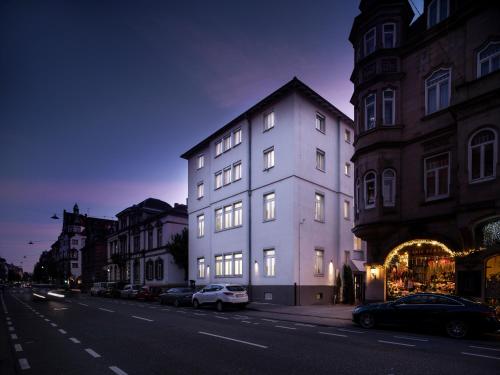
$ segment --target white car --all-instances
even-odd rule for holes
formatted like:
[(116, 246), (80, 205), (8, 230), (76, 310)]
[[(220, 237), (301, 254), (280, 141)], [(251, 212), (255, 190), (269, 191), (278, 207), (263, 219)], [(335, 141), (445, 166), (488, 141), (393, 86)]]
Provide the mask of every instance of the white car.
[(124, 287), (120, 292), (120, 297), (123, 298), (132, 299), (130, 298), (135, 298), (141, 287), (138, 285), (127, 284)]
[(106, 289), (106, 287), (108, 283), (106, 282), (97, 282), (95, 283), (94, 283), (90, 290), (91, 297), (92, 296), (99, 296), (103, 294)]
[(246, 288), (240, 285), (234, 284), (211, 284), (206, 286), (192, 296), (192, 303), (194, 308), (198, 308), (203, 305), (214, 305), (218, 311), (222, 311), (225, 306), (230, 306), (245, 307), (249, 301), (248, 294)]

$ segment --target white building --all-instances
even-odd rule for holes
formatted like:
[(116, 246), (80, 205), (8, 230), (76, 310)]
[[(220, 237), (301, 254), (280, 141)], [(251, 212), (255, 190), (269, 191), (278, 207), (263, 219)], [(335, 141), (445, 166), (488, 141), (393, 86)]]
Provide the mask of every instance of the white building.
[(353, 190), (351, 157), (353, 152), (353, 121), (295, 77), (289, 82), (182, 155), (188, 161), (189, 205), (189, 278), (196, 281), (197, 285), (204, 285), (214, 282), (230, 282), (248, 285), (252, 300), (266, 300), (284, 304), (331, 303), (335, 277), (353, 249), (354, 238), (351, 232), (353, 216)]

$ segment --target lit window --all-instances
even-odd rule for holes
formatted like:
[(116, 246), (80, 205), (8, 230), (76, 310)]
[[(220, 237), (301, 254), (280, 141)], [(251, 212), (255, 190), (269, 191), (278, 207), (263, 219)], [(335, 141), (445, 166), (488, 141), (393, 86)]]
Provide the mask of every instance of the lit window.
[(351, 174), (351, 164), (349, 163), (345, 163), (344, 169), (344, 173), (346, 176), (350, 176)]
[(242, 253), (235, 253), (234, 256), (234, 275), (237, 276), (242, 276), (243, 274), (243, 270)]
[(220, 277), (223, 276), (223, 257), (222, 255), (219, 255), (215, 256), (215, 275), (216, 277)]
[(242, 141), (242, 130), (240, 129), (238, 129), (233, 132), (234, 144), (235, 146), (241, 143)]
[(233, 265), (233, 254), (227, 254), (225, 255), (224, 256), (224, 275), (229, 276), (231, 276), (233, 273), (232, 267)]
[(264, 250), (264, 264), (265, 268), (264, 271), (265, 276), (270, 277), (274, 277), (275, 275), (275, 260), (276, 262), (275, 254), (275, 250), (273, 249), (266, 249), (268, 250)]
[(432, 74), (426, 81), (426, 114), (430, 114), (437, 111), (442, 109), (448, 107), (450, 102), (450, 69), (440, 69)]
[(448, 17), (449, 7), (449, 0), (432, 0), (427, 9), (428, 12), (427, 17), (427, 24), (429, 28), (437, 24), (443, 20)]
[(377, 195), (376, 186), (376, 174), (373, 172), (369, 172), (365, 175), (364, 180), (364, 188), (365, 208), (367, 209), (374, 208), (376, 205), (376, 193)]
[(353, 250), (362, 250), (362, 239), (358, 237), (354, 236), (353, 239)]
[(230, 184), (231, 182), (231, 171), (232, 171), (231, 167), (224, 169), (223, 176), (224, 181), (224, 185)]
[(224, 207), (224, 228), (227, 229), (232, 227), (232, 209), (233, 209), (232, 205), (230, 205)]
[(374, 52), (375, 51), (376, 43), (376, 30), (377, 29), (373, 28), (367, 32), (364, 36), (364, 56), (366, 56)]
[(324, 172), (325, 170), (325, 152), (319, 149), (316, 149), (316, 169), (320, 170)]
[(446, 153), (427, 158), (424, 161), (424, 166), (425, 170), (424, 175), (425, 194), (426, 200), (433, 200), (448, 197), (449, 193), (450, 174), (449, 173), (449, 153)]
[(315, 193), (315, 220), (323, 222), (325, 220), (324, 215), (324, 195), (319, 193)]
[(264, 131), (266, 131), (272, 129), (275, 125), (275, 119), (274, 112), (270, 112), (270, 113), (264, 115)]
[(492, 179), (496, 177), (497, 151), (496, 133), (490, 129), (483, 129), (471, 136), (469, 143), (469, 181), (474, 182)]
[(231, 136), (229, 135), (225, 137), (224, 137), (223, 141), (224, 151), (228, 151), (231, 147)]
[(344, 138), (345, 142), (350, 143), (351, 143), (351, 132), (349, 130), (345, 129), (344, 134)]
[(264, 194), (264, 221), (274, 220), (275, 218), (275, 193)]
[(346, 200), (345, 199), (343, 206), (343, 213), (344, 219), (349, 220), (350, 218), (350, 202)]
[(383, 171), (382, 178), (382, 187), (383, 205), (387, 207), (391, 207), (395, 206), (395, 197), (396, 177), (395, 172), (391, 169), (387, 169)]
[(233, 175), (234, 181), (241, 179), (242, 175), (242, 166), (241, 162), (240, 162), (233, 164)]
[(325, 118), (324, 116), (320, 114), (316, 114), (316, 129), (321, 132), (324, 133), (325, 133), (326, 127), (325, 122)]
[(394, 48), (395, 46), (396, 39), (395, 38), (395, 24), (393, 23), (383, 24), (383, 42), (384, 48)]
[(216, 156), (218, 156), (223, 153), (223, 147), (222, 140), (218, 140), (220, 141), (217, 141), (215, 145), (216, 151)]
[(316, 276), (322, 276), (324, 273), (324, 251), (322, 250), (316, 249), (315, 252), (314, 274)]
[(204, 167), (205, 158), (204, 155), (199, 155), (197, 159), (197, 169), (200, 169)]
[(478, 53), (477, 72), (477, 76), (478, 78), (493, 72), (500, 69), (500, 42), (491, 42), (486, 46)]
[(218, 189), (222, 187), (222, 171), (218, 171), (220, 172), (215, 173), (215, 189)]
[(204, 214), (197, 216), (198, 232), (198, 237), (203, 237), (204, 235), (205, 222), (205, 218)]
[(274, 147), (272, 147), (270, 148), (265, 150), (264, 153), (264, 170), (270, 169), (270, 168), (274, 167), (274, 162), (275, 164), (274, 157)]
[(383, 124), (386, 125), (394, 125), (395, 121), (395, 102), (394, 91), (389, 89), (383, 91)]
[(204, 183), (202, 182), (197, 185), (197, 198), (199, 199), (203, 198), (204, 194)]
[(223, 209), (221, 208), (215, 210), (215, 230), (218, 231), (222, 230), (223, 228)]
[(242, 202), (239, 202), (234, 204), (234, 211), (233, 209), (234, 215), (234, 225), (235, 227), (243, 225), (242, 224)]
[(201, 279), (205, 278), (205, 258), (203, 257), (197, 259), (197, 277)]
[(375, 128), (376, 118), (376, 95), (374, 94), (369, 94), (365, 99), (365, 130), (369, 130)]

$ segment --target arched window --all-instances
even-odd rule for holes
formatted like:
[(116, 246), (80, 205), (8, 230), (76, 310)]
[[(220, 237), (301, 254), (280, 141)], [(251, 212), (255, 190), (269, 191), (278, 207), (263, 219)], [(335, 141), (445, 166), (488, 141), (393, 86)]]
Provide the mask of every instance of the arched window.
[(151, 259), (146, 262), (146, 279), (149, 280), (153, 280), (154, 276), (154, 264), (152, 260)]
[(478, 78), (493, 72), (500, 69), (500, 42), (491, 42), (478, 52), (477, 63), (477, 76)]
[(164, 274), (163, 260), (160, 258), (155, 261), (155, 278), (158, 280), (163, 280)]
[(359, 176), (356, 180), (355, 197), (355, 212), (358, 213), (360, 212), (361, 206), (361, 186)]
[(382, 187), (383, 205), (386, 207), (391, 207), (395, 206), (395, 198), (396, 178), (396, 174), (394, 170), (390, 169), (384, 169), (382, 177)]
[(364, 199), (365, 209), (375, 208), (376, 204), (376, 197), (377, 193), (376, 184), (376, 173), (372, 171), (365, 174), (364, 179)]
[(430, 114), (440, 110), (449, 106), (450, 100), (450, 83), (451, 69), (439, 69), (426, 79), (425, 84), (426, 110), (426, 114)]
[(474, 182), (492, 179), (496, 177), (497, 147), (496, 132), (491, 129), (482, 129), (472, 135), (469, 142), (469, 181)]

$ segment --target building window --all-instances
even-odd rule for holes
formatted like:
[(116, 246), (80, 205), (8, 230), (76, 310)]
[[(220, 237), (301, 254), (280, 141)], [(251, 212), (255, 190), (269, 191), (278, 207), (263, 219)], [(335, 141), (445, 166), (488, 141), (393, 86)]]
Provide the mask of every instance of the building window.
[(203, 198), (204, 194), (204, 183), (202, 182), (197, 184), (197, 198), (199, 199)]
[(350, 201), (344, 200), (343, 209), (343, 213), (344, 219), (349, 220), (350, 220)]
[(316, 149), (316, 169), (317, 169), (324, 172), (325, 170), (325, 152), (319, 149)]
[(360, 212), (361, 202), (361, 186), (360, 179), (358, 178), (356, 179), (355, 194), (355, 207), (356, 213), (358, 213)]
[(316, 249), (315, 250), (315, 256), (314, 271), (314, 275), (317, 276), (323, 276), (324, 272), (324, 250)]
[(243, 225), (242, 224), (242, 202), (239, 202), (234, 204), (234, 210), (233, 208), (234, 216), (234, 225), (235, 227)]
[(264, 115), (264, 131), (266, 131), (272, 129), (275, 125), (275, 119), (274, 112), (270, 112), (270, 113)]
[(345, 129), (344, 132), (344, 138), (345, 142), (350, 143), (351, 143), (351, 134), (350, 130)]
[(233, 164), (233, 175), (234, 181), (240, 180), (242, 176), (242, 166), (241, 162), (238, 162)]
[(146, 279), (149, 280), (153, 280), (154, 278), (154, 264), (152, 260), (148, 260), (146, 263)]
[(231, 147), (231, 136), (229, 135), (223, 138), (223, 150), (224, 152), (229, 150)]
[(474, 182), (492, 179), (496, 177), (497, 151), (497, 146), (496, 133), (491, 129), (483, 129), (472, 135), (469, 142), (469, 181)]
[(358, 237), (354, 236), (353, 239), (353, 249), (356, 250), (362, 250), (362, 239)]
[(234, 275), (237, 276), (242, 276), (243, 274), (243, 270), (242, 253), (235, 253), (234, 256)]
[(364, 180), (364, 186), (365, 208), (367, 209), (374, 208), (376, 205), (376, 176), (375, 172), (369, 172), (365, 175)]
[(316, 115), (316, 129), (321, 132), (324, 133), (325, 133), (326, 129), (325, 118), (324, 116), (318, 113)]
[(242, 130), (240, 129), (238, 129), (233, 132), (233, 136), (234, 146), (235, 146), (239, 145), (242, 141)]
[(162, 246), (163, 238), (163, 230), (162, 226), (158, 226), (157, 229), (157, 247), (161, 247)]
[(449, 0), (434, 0), (428, 5), (427, 12), (427, 24), (429, 28), (437, 24), (447, 18), (449, 13)]
[(223, 228), (223, 209), (221, 208), (215, 210), (215, 230), (218, 231), (222, 230)]
[(375, 128), (376, 118), (376, 95), (374, 94), (369, 94), (365, 99), (365, 131)]
[(205, 278), (205, 258), (203, 257), (197, 259), (197, 278), (201, 279)]
[(391, 207), (395, 206), (395, 198), (396, 176), (395, 171), (391, 169), (387, 169), (383, 171), (382, 178), (382, 187), (383, 205), (386, 207)]
[(222, 171), (219, 171), (215, 173), (215, 189), (218, 189), (222, 187)]
[(426, 114), (430, 114), (449, 106), (450, 98), (450, 69), (440, 69), (432, 74), (426, 81)]
[(315, 220), (317, 221), (324, 222), (325, 219), (324, 214), (324, 195), (319, 193), (315, 193)]
[(197, 159), (197, 169), (200, 169), (204, 167), (205, 159), (204, 155), (199, 155)]
[(223, 276), (223, 256), (221, 255), (216, 255), (215, 258), (215, 275), (216, 277), (220, 277)]
[(197, 215), (197, 219), (198, 237), (202, 237), (204, 236), (205, 222), (205, 216), (206, 215), (202, 214), (198, 216)]
[(449, 161), (450, 157), (449, 153), (444, 153), (439, 155), (427, 158), (424, 161), (424, 166), (425, 170), (424, 175), (424, 187), (426, 200), (433, 200), (443, 198), (449, 196), (449, 188), (450, 178), (449, 169), (450, 165)]
[(366, 56), (374, 52), (375, 51), (376, 43), (376, 29), (372, 27), (364, 36), (364, 56)]
[(227, 276), (232, 276), (233, 274), (233, 254), (225, 254), (224, 257), (224, 275)]
[(72, 239), (71, 242), (72, 245), (78, 245), (78, 239)]
[(231, 183), (231, 174), (232, 170), (231, 167), (227, 167), (229, 168), (224, 169), (223, 174), (223, 181), (224, 185), (227, 185)]
[(346, 176), (350, 176), (351, 174), (351, 164), (349, 163), (345, 163), (344, 168), (344, 173)]
[(231, 205), (224, 207), (224, 229), (228, 229), (232, 227), (232, 216), (233, 206)]
[(153, 229), (148, 229), (147, 234), (147, 249), (150, 250), (153, 248)]
[(72, 263), (72, 268), (78, 268), (78, 263)]
[(274, 167), (275, 160), (274, 159), (274, 147), (272, 147), (267, 149), (263, 152), (264, 156), (264, 170), (267, 170), (273, 167)]
[(394, 125), (395, 121), (395, 99), (394, 90), (388, 89), (383, 91), (383, 124), (386, 125)]
[(223, 152), (223, 147), (222, 140), (218, 140), (220, 141), (217, 141), (215, 145), (216, 153), (216, 157), (222, 154)]
[(264, 195), (264, 221), (274, 220), (275, 218), (275, 193), (269, 193)]
[(500, 69), (500, 42), (490, 42), (487, 46), (482, 49), (478, 54), (477, 69), (477, 76), (478, 78), (493, 72)]
[(155, 276), (156, 280), (163, 280), (164, 276), (164, 272), (163, 261), (161, 258), (155, 261)]
[(396, 43), (396, 40), (395, 35), (396, 37), (395, 28), (395, 24), (393, 23), (383, 24), (383, 44), (384, 48), (394, 48)]
[(275, 272), (275, 264), (276, 260), (275, 255), (275, 250), (273, 249), (268, 249), (264, 250), (264, 275), (268, 277), (273, 277), (276, 275)]

